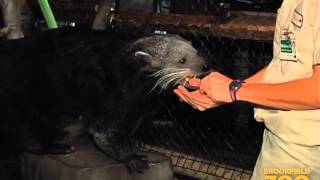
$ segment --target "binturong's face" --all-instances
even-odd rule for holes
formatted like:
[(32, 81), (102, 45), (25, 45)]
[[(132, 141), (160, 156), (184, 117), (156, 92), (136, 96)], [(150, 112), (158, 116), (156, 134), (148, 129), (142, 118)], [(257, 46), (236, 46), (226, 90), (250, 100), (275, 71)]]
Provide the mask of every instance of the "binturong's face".
[[(197, 50), (193, 47), (191, 43), (179, 36), (173, 35), (168, 36), (153, 36), (145, 38), (138, 40), (135, 44), (139, 47), (135, 54), (137, 57), (141, 56), (147, 63), (147, 70), (154, 74), (151, 75), (159, 79), (155, 86), (159, 85), (164, 89), (170, 87), (175, 86), (184, 82), (187, 77), (200, 75), (202, 73), (205, 66), (205, 60), (199, 55)], [(138, 44), (142, 44), (143, 41), (143, 47)]]

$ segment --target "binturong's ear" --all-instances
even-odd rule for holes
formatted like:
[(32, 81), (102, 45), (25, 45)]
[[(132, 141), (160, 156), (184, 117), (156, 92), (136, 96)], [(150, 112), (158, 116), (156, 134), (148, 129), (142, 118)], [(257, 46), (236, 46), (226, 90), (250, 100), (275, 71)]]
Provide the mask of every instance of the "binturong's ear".
[(140, 59), (146, 61), (151, 61), (152, 59), (152, 55), (149, 54), (149, 53), (142, 51), (136, 51), (134, 55), (137, 59)]
[(135, 57), (138, 61), (141, 66), (142, 64), (142, 67), (140, 69), (141, 72), (153, 72), (155, 68), (159, 66), (158, 62), (154, 60), (154, 57), (150, 54), (144, 51), (136, 51), (134, 55)]

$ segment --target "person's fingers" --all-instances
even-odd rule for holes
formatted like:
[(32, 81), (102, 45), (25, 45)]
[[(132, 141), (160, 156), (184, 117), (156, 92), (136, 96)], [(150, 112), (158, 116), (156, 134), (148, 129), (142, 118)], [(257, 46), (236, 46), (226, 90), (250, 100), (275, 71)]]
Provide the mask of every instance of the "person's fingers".
[(175, 90), (175, 92), (179, 97), (180, 98), (185, 102), (193, 106), (193, 104), (187, 96), (179, 90)]
[(200, 79), (199, 79), (195, 77), (188, 79), (187, 80), (189, 84), (190, 85), (195, 87), (199, 87), (200, 83)]
[(217, 107), (221, 105), (222, 105), (222, 103), (214, 102), (209, 98), (207, 96), (206, 99), (202, 102), (203, 101), (193, 100), (192, 97), (186, 98), (188, 97), (180, 93), (180, 96), (184, 96), (184, 101), (194, 108), (200, 110), (200, 111), (204, 111), (211, 108)]
[(220, 73), (219, 73), (215, 71), (216, 72), (213, 72), (201, 79), (199, 87), (200, 92), (202, 93), (211, 96), (209, 95), (213, 92), (211, 92), (213, 89), (214, 83), (215, 85), (215, 80)]
[(210, 82), (210, 78), (208, 77), (203, 79), (202, 78), (199, 88), (200, 93), (203, 94), (208, 95), (210, 90), (210, 87), (212, 82)]
[(186, 102), (187, 101), (183, 93), (182, 93), (178, 90), (174, 90), (174, 93), (178, 96), (180, 101), (182, 101)]
[(200, 94), (198, 90), (190, 92), (183, 86), (178, 86), (177, 89), (178, 90), (183, 94), (186, 96), (191, 97), (197, 98), (201, 98), (202, 94)]
[(177, 90), (184, 92), (189, 92), (184, 86), (180, 85), (177, 87)]
[(200, 94), (199, 91), (189, 92), (183, 87), (180, 88), (176, 90), (181, 97), (182, 95), (185, 101), (186, 101), (194, 107), (195, 107), (200, 110), (202, 110), (202, 111), (212, 107), (215, 103), (208, 97)]
[(207, 109), (208, 105), (203, 103), (196, 100), (191, 97), (186, 96), (186, 98), (190, 105), (191, 104), (195, 109), (202, 110)]
[(175, 92), (183, 101), (187, 103), (194, 108), (199, 110), (203, 110), (201, 111), (205, 110), (207, 105), (197, 101), (197, 100), (190, 97), (182, 92), (180, 91), (182, 90), (175, 90)]
[(213, 101), (207, 96), (202, 94), (201, 94), (199, 90), (193, 91), (194, 92), (189, 92), (187, 89), (182, 86), (180, 88), (179, 86), (177, 90), (186, 97), (187, 97), (192, 100), (198, 102), (205, 103), (209, 103)]

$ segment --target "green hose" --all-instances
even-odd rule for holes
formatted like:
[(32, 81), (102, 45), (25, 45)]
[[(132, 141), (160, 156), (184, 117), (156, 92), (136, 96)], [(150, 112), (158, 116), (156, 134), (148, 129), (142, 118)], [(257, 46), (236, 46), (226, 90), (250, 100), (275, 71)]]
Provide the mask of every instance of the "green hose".
[(38, 0), (38, 2), (40, 6), (42, 12), (47, 24), (49, 29), (53, 29), (58, 28), (56, 21), (49, 4), (47, 0)]

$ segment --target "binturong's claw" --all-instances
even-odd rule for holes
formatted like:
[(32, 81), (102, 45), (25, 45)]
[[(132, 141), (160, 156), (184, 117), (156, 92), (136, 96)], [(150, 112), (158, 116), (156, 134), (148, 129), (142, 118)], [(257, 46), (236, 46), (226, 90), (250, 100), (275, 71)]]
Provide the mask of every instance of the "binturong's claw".
[(198, 89), (199, 89), (200, 83), (200, 79), (199, 79), (196, 77), (188, 77), (187, 79), (186, 77), (185, 83), (182, 85), (189, 91), (194, 91)]
[(149, 162), (147, 156), (143, 155), (135, 155), (137, 154), (133, 155), (124, 160), (124, 162), (130, 174), (137, 174), (137, 173), (141, 174), (148, 169), (149, 169)]
[(213, 72), (215, 71), (208, 71), (203, 73), (202, 73), (196, 76), (191, 76), (186, 78), (184, 83), (183, 86), (189, 91), (193, 91), (198, 90), (201, 82), (201, 79)]

